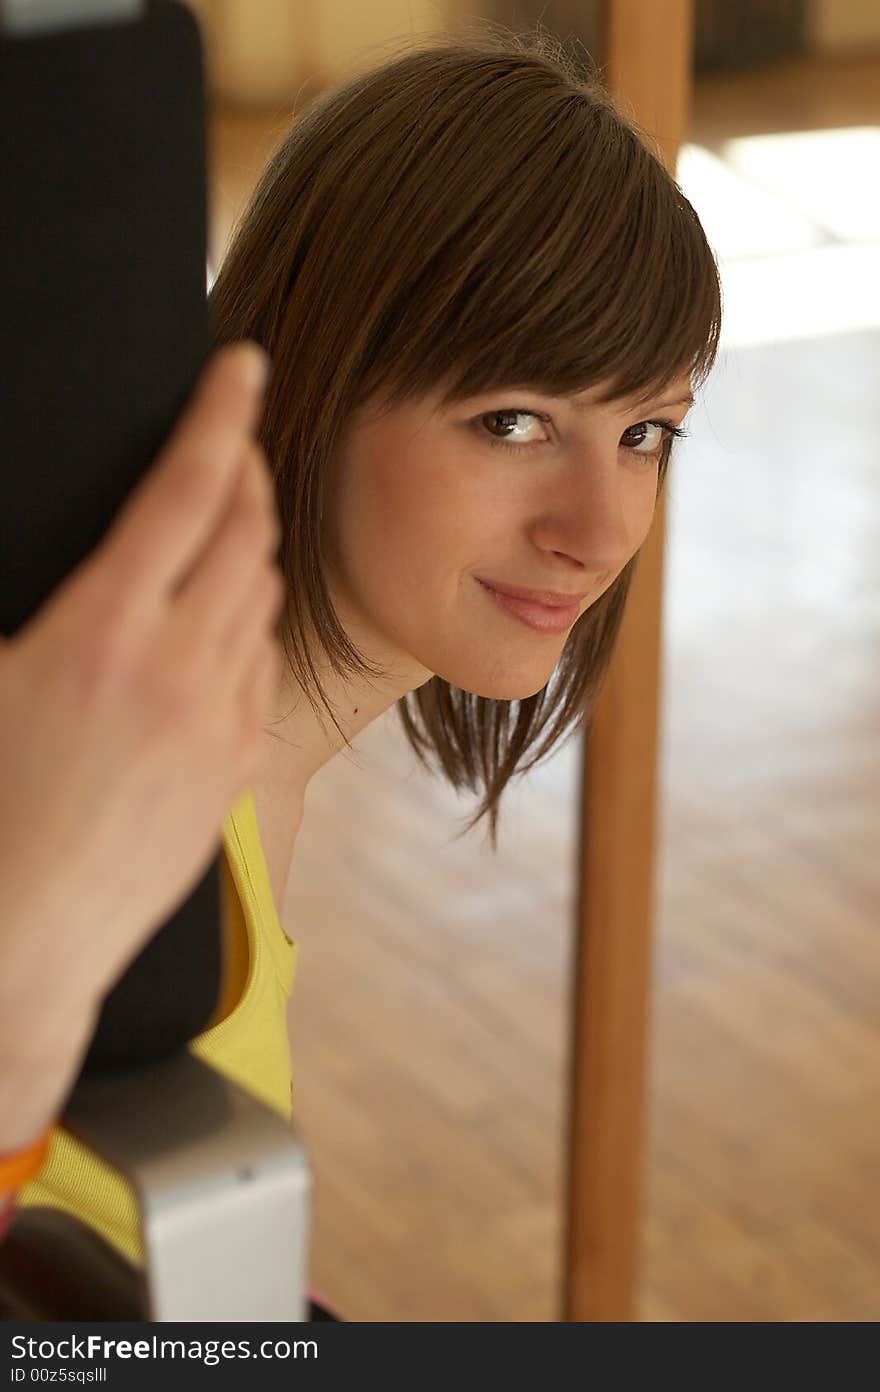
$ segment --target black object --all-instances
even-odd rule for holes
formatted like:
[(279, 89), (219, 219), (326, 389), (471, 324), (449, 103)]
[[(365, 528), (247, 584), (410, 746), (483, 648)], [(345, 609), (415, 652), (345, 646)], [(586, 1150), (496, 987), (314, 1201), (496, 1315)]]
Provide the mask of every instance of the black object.
[(22, 1319), (48, 1321), (143, 1321), (145, 1303), (142, 1273), (105, 1240), (74, 1215), (47, 1207), (25, 1207), (16, 1211), (6, 1237), (0, 1244), (0, 1320)]
[[(3, 454), (0, 479), (0, 633), (13, 634), (100, 539), (133, 485), (152, 462), (194, 383), (207, 352), (204, 101), (200, 33), (190, 10), (175, 0), (154, 0), (133, 20), (25, 37), (0, 37), (0, 184), (5, 204), (0, 230), (0, 417)], [(82, 1072), (92, 1074), (166, 1058), (203, 1030), (217, 1007), (221, 968), (219, 857), (189, 896), (107, 995)]]
[(340, 1322), (344, 1322), (341, 1317), (331, 1312), (329, 1308), (318, 1302), (311, 1300), (309, 1303), (309, 1311), (308, 1318), (309, 1322), (323, 1322), (327, 1321)]

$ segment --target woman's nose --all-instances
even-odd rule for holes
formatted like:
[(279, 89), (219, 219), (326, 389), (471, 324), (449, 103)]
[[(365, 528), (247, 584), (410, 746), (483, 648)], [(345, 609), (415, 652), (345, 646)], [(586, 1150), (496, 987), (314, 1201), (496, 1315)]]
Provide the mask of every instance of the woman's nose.
[(645, 490), (634, 489), (630, 479), (623, 477), (615, 455), (614, 469), (582, 469), (558, 496), (552, 509), (544, 512), (536, 541), (574, 559), (590, 574), (617, 573), (626, 565), (642, 541), (643, 522), (650, 523), (650, 513), (643, 520)]

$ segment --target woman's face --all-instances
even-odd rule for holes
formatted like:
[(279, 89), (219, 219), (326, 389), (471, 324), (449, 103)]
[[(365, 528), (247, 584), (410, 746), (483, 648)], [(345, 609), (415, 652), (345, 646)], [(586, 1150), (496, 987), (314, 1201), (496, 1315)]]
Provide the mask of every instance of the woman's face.
[[(527, 388), (494, 390), (441, 410), (441, 391), (378, 414), (371, 402), (349, 419), (328, 484), (325, 529), (331, 595), (350, 638), (369, 658), (390, 664), (409, 690), (436, 674), (458, 688), (497, 700), (521, 699), (536, 693), (549, 681), (574, 622), (601, 596), (645, 541), (655, 508), (660, 450), (672, 428), (680, 426), (690, 402), (690, 382), (685, 375), (638, 407), (627, 401), (599, 403), (600, 390), (555, 398)], [(553, 592), (574, 602), (569, 611), (506, 604), (484, 584)]]

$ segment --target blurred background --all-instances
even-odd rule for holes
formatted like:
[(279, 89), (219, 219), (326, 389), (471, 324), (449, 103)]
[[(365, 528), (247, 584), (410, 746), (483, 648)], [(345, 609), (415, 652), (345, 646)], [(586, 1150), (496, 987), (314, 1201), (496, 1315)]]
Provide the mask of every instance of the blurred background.
[[(717, 251), (725, 290), (725, 325), (719, 365), (693, 411), (669, 479), (664, 605), (659, 848), (639, 1319), (672, 1321), (875, 1320), (880, 1312), (880, 1127), (880, 194), (880, 2), (871, 0), (695, 0), (692, 82), (677, 174)], [(414, 764), (392, 711), (312, 782), (282, 918), (301, 950), (291, 1016), (296, 1108), (317, 1172), (313, 1281), (350, 1320), (558, 1320), (562, 1274), (579, 743), (571, 743), (509, 793), (495, 857), (477, 832), (453, 844), (470, 806)], [(603, 5), (584, 3), (429, 3), (407, 0), (192, 0), (203, 27), (211, 95), (212, 265), (268, 156), (291, 122), (325, 86), (383, 59), (387, 41), (481, 15), (527, 30), (537, 21), (603, 60)]]

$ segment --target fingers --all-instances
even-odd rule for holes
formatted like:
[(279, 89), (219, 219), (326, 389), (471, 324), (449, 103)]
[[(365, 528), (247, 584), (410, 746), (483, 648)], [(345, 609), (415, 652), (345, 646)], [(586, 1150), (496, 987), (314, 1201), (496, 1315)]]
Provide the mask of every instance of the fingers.
[(120, 585), (124, 584), (133, 599), (156, 602), (172, 594), (201, 553), (227, 508), (242, 466), (242, 457), (258, 425), (268, 359), (257, 345), (245, 342), (219, 352), (202, 375), (187, 408), (155, 464), (128, 499), (100, 549), (109, 566), (117, 565)]
[(248, 665), (261, 639), (274, 634), (277, 630), (278, 621), (284, 607), (286, 588), (282, 574), (273, 562), (264, 562), (253, 574), (250, 585), (243, 590), (235, 607), (227, 606), (224, 623), (215, 640), (217, 651), (225, 656), (225, 660), (242, 668)]
[(261, 450), (255, 445), (250, 448), (235, 496), (210, 546), (166, 613), (170, 639), (180, 660), (200, 672), (209, 685), (227, 690), (230, 702), (253, 701), (254, 664), (267, 663), (266, 649), (281, 652), (274, 632), (284, 604), (285, 584), (274, 558), (281, 533), (274, 508), (274, 488)]
[(235, 627), (243, 598), (252, 588), (257, 574), (265, 570), (279, 543), (280, 530), (275, 509), (274, 488), (261, 450), (254, 443), (246, 446), (243, 466), (229, 504), (205, 551), (175, 597), (175, 608), (182, 623), (190, 628), (193, 644), (210, 648), (217, 644), (219, 635), (229, 627), (229, 615), (235, 616)]

